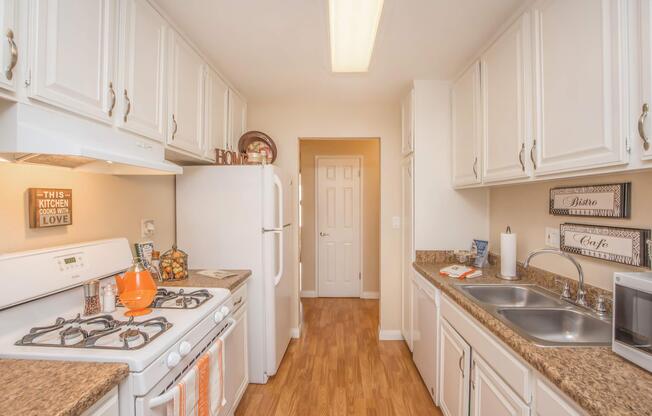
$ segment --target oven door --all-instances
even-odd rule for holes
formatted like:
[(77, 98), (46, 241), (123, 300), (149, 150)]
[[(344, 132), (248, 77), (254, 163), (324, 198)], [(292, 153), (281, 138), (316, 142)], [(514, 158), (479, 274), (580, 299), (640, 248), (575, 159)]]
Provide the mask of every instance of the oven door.
[(652, 274), (633, 275), (616, 275), (614, 287), (614, 296), (615, 302), (614, 306), (613, 333), (614, 340), (613, 345), (613, 351), (619, 354), (652, 372)]
[[(224, 340), (234, 330), (236, 321), (229, 315), (204, 338), (178, 366), (165, 377), (146, 395), (141, 397), (137, 397), (135, 401), (135, 412), (136, 416), (167, 416), (167, 403), (173, 400), (173, 389), (177, 384), (194, 366), (199, 357), (203, 354), (220, 339)], [(226, 381), (226, 369), (223, 376)]]

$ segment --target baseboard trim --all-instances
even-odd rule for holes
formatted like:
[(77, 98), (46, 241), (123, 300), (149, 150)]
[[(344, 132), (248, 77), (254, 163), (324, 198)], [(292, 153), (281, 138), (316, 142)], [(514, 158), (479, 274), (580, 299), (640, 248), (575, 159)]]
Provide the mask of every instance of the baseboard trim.
[(399, 341), (404, 340), (404, 339), (400, 330), (379, 330), (379, 340), (382, 341)]
[(301, 291), (300, 296), (303, 298), (316, 298), (317, 296), (317, 292), (315, 291)]
[(359, 297), (362, 299), (379, 299), (379, 292), (362, 292), (361, 296)]
[(300, 328), (291, 328), (291, 338), (297, 339), (300, 338), (300, 332), (301, 332)]

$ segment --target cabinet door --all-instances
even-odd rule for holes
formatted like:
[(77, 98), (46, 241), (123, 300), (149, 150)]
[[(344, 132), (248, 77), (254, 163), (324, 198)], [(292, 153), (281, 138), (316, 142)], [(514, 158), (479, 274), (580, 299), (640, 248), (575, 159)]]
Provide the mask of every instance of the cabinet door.
[(472, 185), (481, 183), (481, 161), (479, 157), (481, 150), (480, 121), (480, 63), (476, 62), (452, 87), (452, 114), (453, 164), (453, 186), (460, 186)]
[(0, 0), (0, 27), (1, 31), (0, 36), (0, 88), (11, 91), (15, 91), (15, 77), (17, 69), (16, 66), (18, 62), (19, 50), (18, 40), (15, 38), (18, 34), (16, 28), (16, 0)]
[(471, 416), (529, 416), (530, 409), (500, 378), (481, 358), (474, 353), (472, 368), (471, 395)]
[(413, 348), (413, 359), (430, 394), (434, 402), (436, 399), (437, 359), (437, 327), (438, 323), (437, 316), (437, 310), (435, 300), (428, 295), (422, 287), (417, 292), (417, 297), (412, 301), (416, 303), (417, 316), (415, 326), (415, 332), (420, 335), (414, 339)]
[(652, 0), (641, 0), (641, 39), (642, 43), (641, 54), (642, 93), (637, 115), (638, 117), (638, 124), (639, 136), (634, 139), (634, 143), (642, 148), (642, 159), (647, 160), (652, 159), (652, 119), (648, 114), (652, 105)]
[(439, 379), (443, 381), (440, 384), (439, 404), (441, 409), (445, 416), (467, 416), (469, 412), (469, 399), (470, 361), (471, 350), (469, 345), (464, 340), (444, 319), (440, 319), (440, 375)]
[(214, 160), (216, 156), (215, 153), (215, 148), (226, 149), (227, 133), (228, 105), (228, 87), (214, 71), (209, 71), (208, 74), (206, 88), (206, 118), (205, 123), (206, 127), (205, 136), (206, 134), (204, 156), (209, 159)]
[(119, 396), (118, 389), (119, 388), (115, 387), (107, 393), (88, 409), (80, 415), (82, 416), (119, 416)]
[(535, 387), (534, 402), (533, 415), (540, 416), (579, 416), (584, 413), (579, 413), (570, 402), (561, 395), (556, 392), (544, 382), (537, 378)]
[(413, 243), (413, 191), (414, 187), (413, 170), (413, 157), (409, 156), (403, 160), (401, 167), (402, 185), (402, 201), (401, 205), (402, 219), (402, 240), (401, 263), (402, 289), (403, 304), (402, 317), (402, 330), (403, 336), (411, 349), (411, 326), (410, 322), (411, 312), (411, 292), (410, 288), (412, 276), (412, 264), (414, 256)]
[(625, 0), (540, 0), (533, 6), (535, 55), (534, 62), (535, 90), (535, 132), (531, 157), (535, 160), (535, 176), (622, 164), (628, 161), (626, 149), (627, 125), (626, 119), (627, 88), (626, 45), (627, 33)]
[(235, 407), (241, 398), (248, 384), (247, 320), (246, 304), (240, 308), (241, 313), (236, 319), (235, 327), (229, 336), (225, 341), (224, 349), (225, 357), (224, 355), (225, 398), (227, 403), (225, 411), (221, 414), (233, 414)]
[(165, 100), (166, 82), (165, 41), (167, 22), (144, 0), (126, 0), (121, 3), (120, 75), (121, 83), (118, 93), (118, 125), (125, 129), (161, 142), (165, 140)]
[(492, 45), (488, 51), (481, 57), (483, 140), (483, 183), (529, 177), (526, 168), (526, 143), (528, 139), (530, 88), (529, 65), (530, 47), (530, 27), (529, 14), (526, 13)]
[(31, 35), (34, 43), (31, 58), (31, 88), (29, 96), (67, 110), (105, 122), (110, 122), (115, 112), (117, 93), (114, 77), (113, 47), (116, 32), (114, 27), (116, 2), (108, 0), (36, 0), (33, 3), (34, 19), (31, 24)]
[(236, 92), (230, 89), (228, 94), (229, 98), (229, 136), (228, 149), (237, 151), (239, 139), (246, 132), (246, 104), (243, 98)]
[(404, 156), (410, 153), (414, 150), (414, 89), (412, 89), (402, 102), (402, 152)]
[(201, 58), (186, 41), (173, 31), (169, 31), (170, 35), (170, 60), (169, 69), (170, 73), (169, 104), (168, 145), (198, 156), (203, 156), (202, 138), (203, 102), (203, 83), (205, 75), (205, 64)]

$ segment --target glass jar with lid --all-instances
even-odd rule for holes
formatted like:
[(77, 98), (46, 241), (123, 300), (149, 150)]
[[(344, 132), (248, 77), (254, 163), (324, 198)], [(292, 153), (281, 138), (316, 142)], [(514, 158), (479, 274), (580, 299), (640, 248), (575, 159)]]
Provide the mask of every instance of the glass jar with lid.
[(165, 281), (168, 280), (182, 280), (188, 278), (188, 255), (183, 251), (178, 249), (176, 245), (173, 245), (172, 249), (167, 251), (161, 255), (160, 262), (160, 270), (161, 280)]

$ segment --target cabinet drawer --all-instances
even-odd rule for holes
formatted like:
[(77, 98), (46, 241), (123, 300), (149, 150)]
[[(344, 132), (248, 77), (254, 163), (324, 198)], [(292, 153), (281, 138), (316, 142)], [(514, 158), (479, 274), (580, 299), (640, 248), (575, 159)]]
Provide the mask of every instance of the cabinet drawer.
[(241, 306), (245, 304), (247, 300), (247, 285), (246, 283), (241, 285), (232, 293), (233, 303), (234, 309), (236, 309)]
[(90, 408), (85, 411), (81, 416), (118, 416), (119, 414), (118, 387), (115, 387), (99, 400)]
[(554, 387), (550, 386), (538, 377), (536, 380), (533, 415), (540, 416), (580, 416), (586, 414), (583, 412), (575, 409), (575, 407), (569, 400), (564, 397), (562, 393), (558, 393)]
[(512, 353), (503, 346), (464, 311), (454, 304), (454, 302), (444, 295), (441, 302), (441, 316), (447, 319), (462, 337), (483, 357), (491, 357), (491, 364), (494, 370), (514, 391), (526, 403), (531, 403), (532, 391), (529, 368)]

